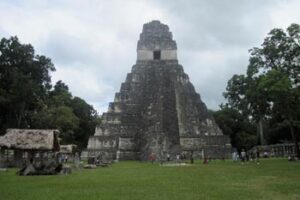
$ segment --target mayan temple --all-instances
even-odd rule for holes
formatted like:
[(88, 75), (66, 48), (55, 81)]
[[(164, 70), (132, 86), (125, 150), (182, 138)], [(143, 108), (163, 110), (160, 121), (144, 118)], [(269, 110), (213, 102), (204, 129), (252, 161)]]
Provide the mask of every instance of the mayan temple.
[(130, 73), (128, 73), (125, 81), (121, 85), (120, 91), (115, 94), (114, 102), (110, 103), (107, 112), (102, 114), (102, 124), (96, 127), (94, 136), (89, 138), (88, 147), (88, 152), (95, 155), (99, 154), (109, 159), (128, 160), (146, 160), (151, 153), (156, 154), (157, 159), (161, 160), (166, 158), (166, 154), (170, 154), (173, 157), (178, 154), (183, 154), (190, 155), (192, 152), (195, 157), (201, 158), (205, 155), (214, 158), (221, 158), (230, 156), (231, 147), (229, 137), (222, 134), (222, 132), (208, 112), (206, 107), (190, 81), (188, 75), (184, 73), (183, 67), (178, 63), (177, 54), (177, 46), (173, 38), (168, 26), (158, 21), (154, 21), (144, 24), (137, 46), (137, 60)]

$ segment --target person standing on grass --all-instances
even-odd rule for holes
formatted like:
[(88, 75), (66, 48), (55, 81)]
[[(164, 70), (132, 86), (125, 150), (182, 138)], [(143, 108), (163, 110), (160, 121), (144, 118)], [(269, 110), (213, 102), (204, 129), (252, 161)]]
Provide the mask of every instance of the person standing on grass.
[(190, 163), (193, 164), (194, 163), (193, 152), (192, 150), (191, 152), (190, 159)]
[(170, 160), (170, 155), (171, 154), (167, 153), (167, 159), (168, 163)]
[(235, 151), (234, 150), (232, 157), (233, 161), (238, 161), (238, 153)]
[(64, 162), (64, 158), (65, 160), (64, 155), (65, 154), (60, 154), (60, 164), (63, 164)]
[(203, 164), (208, 164), (208, 159), (206, 155), (204, 157)]
[(256, 150), (256, 162), (258, 166), (260, 163), (259, 159), (260, 157), (260, 153), (258, 147)]
[(252, 151), (250, 153), (250, 160), (251, 162), (255, 162), (255, 153), (256, 152)]
[(151, 161), (152, 165), (156, 159), (156, 157), (154, 153), (153, 152), (149, 155), (149, 160)]
[(208, 164), (208, 157), (205, 151), (204, 150), (202, 151), (203, 155), (202, 153), (203, 159), (203, 164)]
[(246, 152), (246, 162), (250, 161), (249, 160), (249, 152)]
[(246, 159), (246, 153), (244, 149), (242, 149), (241, 154), (242, 165), (243, 163), (244, 165), (244, 163)]

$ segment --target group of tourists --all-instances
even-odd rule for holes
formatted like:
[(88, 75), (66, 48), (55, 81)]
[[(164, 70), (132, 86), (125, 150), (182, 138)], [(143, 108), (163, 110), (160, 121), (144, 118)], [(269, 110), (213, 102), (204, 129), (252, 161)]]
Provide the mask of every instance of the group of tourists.
[(246, 149), (242, 149), (239, 155), (238, 151), (237, 153), (236, 151), (232, 153), (232, 160), (235, 161), (241, 161), (241, 163), (242, 165), (249, 161), (254, 162), (259, 165), (260, 163), (260, 159), (259, 161), (260, 155), (260, 154), (259, 150), (252, 151), (248, 152), (244, 150)]
[(58, 157), (58, 162), (61, 163), (67, 163), (68, 161), (68, 155), (66, 154), (59, 154)]
[[(165, 155), (165, 159), (161, 160), (161, 162), (166, 162), (164, 161), (168, 162), (175, 161), (177, 163), (181, 163), (181, 162), (186, 160), (189, 159), (191, 164), (195, 163), (194, 162), (194, 156), (192, 151), (188, 157), (186, 154), (182, 153), (183, 154), (176, 154), (173, 159), (172, 159), (170, 154), (168, 153)], [(152, 152), (148, 157), (148, 160), (153, 164), (157, 159), (156, 154)]]

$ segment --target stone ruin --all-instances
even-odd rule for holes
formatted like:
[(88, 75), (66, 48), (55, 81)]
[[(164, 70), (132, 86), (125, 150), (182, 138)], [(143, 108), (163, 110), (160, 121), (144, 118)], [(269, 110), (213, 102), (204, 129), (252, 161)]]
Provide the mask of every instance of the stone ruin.
[(137, 46), (137, 62), (132, 68), (131, 73), (128, 73), (125, 82), (121, 84), (120, 92), (115, 93), (114, 102), (111, 102), (107, 112), (102, 114), (102, 124), (96, 127), (95, 134), (89, 138), (88, 144), (88, 148), (89, 155), (98, 156), (106, 159), (129, 160), (147, 160), (150, 154), (153, 152), (158, 160), (165, 160), (168, 153), (173, 158), (179, 154), (192, 155), (197, 158), (203, 158), (204, 156), (212, 158), (225, 158), (230, 156), (231, 150), (230, 140), (228, 136), (224, 135), (208, 111), (205, 105), (189, 80), (188, 75), (184, 73), (183, 67), (178, 63), (176, 42), (172, 38), (172, 34), (169, 30), (168, 26), (158, 21), (152, 21), (144, 25)]

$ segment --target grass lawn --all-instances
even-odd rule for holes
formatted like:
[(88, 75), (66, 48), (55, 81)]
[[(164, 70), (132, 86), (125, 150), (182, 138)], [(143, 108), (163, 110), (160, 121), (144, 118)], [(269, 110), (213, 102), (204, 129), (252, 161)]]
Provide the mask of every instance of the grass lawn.
[(16, 169), (11, 169), (7, 172), (0, 172), (0, 200), (41, 200), (46, 199), (53, 200), (76, 199), (99, 200), (104, 199), (123, 200), (146, 200), (151, 199), (155, 200), (166, 199), (175, 200), (222, 199), (266, 199), (271, 200), (282, 199), (286, 200), (291, 199), (300, 199), (300, 162), (289, 162), (285, 159), (265, 159), (258, 165), (251, 163), (244, 165), (230, 161), (214, 161), (206, 165), (201, 164), (198, 162), (192, 166), (170, 167), (163, 167), (156, 164), (133, 162), (122, 162), (115, 164), (109, 168), (101, 168), (77, 171), (70, 175), (42, 176), (36, 176), (20, 177), (15, 174)]

